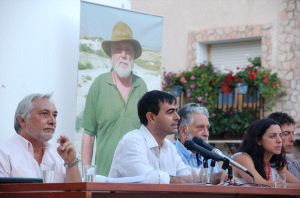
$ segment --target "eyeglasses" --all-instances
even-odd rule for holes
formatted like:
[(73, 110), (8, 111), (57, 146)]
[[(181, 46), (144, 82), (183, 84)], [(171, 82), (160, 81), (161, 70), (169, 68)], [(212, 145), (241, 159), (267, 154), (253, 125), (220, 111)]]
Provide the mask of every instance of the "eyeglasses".
[(119, 54), (123, 52), (124, 51), (125, 53), (130, 55), (134, 53), (134, 49), (132, 45), (128, 43), (129, 44), (125, 43), (114, 43), (111, 45), (111, 49), (112, 53), (115, 53)]

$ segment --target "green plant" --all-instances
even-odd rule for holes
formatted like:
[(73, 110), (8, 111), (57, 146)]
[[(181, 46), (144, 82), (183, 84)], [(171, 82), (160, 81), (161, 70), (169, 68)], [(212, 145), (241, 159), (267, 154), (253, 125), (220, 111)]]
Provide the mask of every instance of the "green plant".
[(285, 94), (285, 92), (281, 90), (281, 85), (282, 87), (281, 81), (275, 72), (274, 74), (270, 68), (265, 68), (261, 67), (261, 62), (260, 57), (256, 57), (249, 60), (250, 64), (244, 68), (237, 67), (237, 73), (229, 72), (228, 74), (224, 74), (221, 79), (220, 84), (222, 92), (226, 94), (231, 92), (239, 83), (245, 84), (250, 87), (258, 87), (260, 94), (266, 102), (265, 106), (267, 110), (271, 110), (275, 103), (277, 97)]
[(275, 105), (275, 103), (277, 96), (284, 96), (286, 93), (282, 90), (281, 89), (282, 85), (281, 82), (276, 73), (271, 73), (273, 72), (269, 69), (266, 69), (260, 73), (261, 83), (258, 85), (261, 96), (263, 97), (266, 102), (266, 109), (269, 110)]
[(243, 110), (245, 111), (236, 112), (232, 110), (226, 111), (218, 110), (219, 109), (216, 110), (210, 114), (210, 122), (211, 126), (210, 131), (210, 135), (212, 138), (218, 136), (216, 137), (221, 137), (226, 138), (227, 134), (231, 138), (241, 138), (246, 130), (252, 122), (256, 120), (257, 118), (257, 113), (255, 110), (249, 109)]
[(91, 69), (93, 68), (92, 64), (88, 62), (87, 63), (83, 63), (79, 62), (78, 65), (78, 70), (82, 70)]
[(185, 102), (192, 102), (199, 103), (207, 108), (211, 114), (210, 120), (211, 124), (211, 134), (214, 136), (218, 136), (230, 133), (234, 136), (242, 134), (245, 130), (255, 119), (259, 117), (256, 110), (246, 107), (241, 110), (236, 107), (232, 107), (224, 111), (218, 107), (219, 88), (221, 88), (222, 95), (231, 93), (236, 86), (243, 84), (248, 85), (248, 90), (247, 95), (258, 97), (258, 92), (265, 102), (264, 103), (266, 110), (271, 110), (275, 103), (277, 97), (283, 95), (284, 93), (281, 89), (281, 82), (276, 73), (273, 73), (272, 70), (261, 67), (261, 62), (259, 57), (257, 57), (249, 60), (250, 64), (245, 67), (237, 67), (237, 72), (221, 73), (214, 71), (213, 67), (211, 64), (196, 66), (189, 71), (184, 71), (179, 73), (171, 72), (164, 72), (164, 79), (162, 83), (163, 89), (164, 91), (173, 92), (176, 90), (182, 90), (185, 97)]
[(94, 53), (94, 50), (90, 48), (87, 44), (80, 44), (80, 51), (90, 53)]
[(208, 108), (208, 110), (213, 110), (215, 107), (218, 94), (217, 86), (218, 86), (220, 75), (219, 73), (214, 71), (212, 64), (196, 66), (189, 71), (185, 71), (178, 74), (171, 72), (164, 72), (163, 90), (171, 92), (174, 86), (181, 86), (185, 96), (188, 102), (194, 102), (199, 103), (204, 106)]
[(178, 74), (174, 72), (168, 72), (164, 71), (163, 75), (162, 88), (165, 91), (170, 92), (174, 87), (174, 86), (178, 85), (182, 85), (181, 84), (179, 80)]

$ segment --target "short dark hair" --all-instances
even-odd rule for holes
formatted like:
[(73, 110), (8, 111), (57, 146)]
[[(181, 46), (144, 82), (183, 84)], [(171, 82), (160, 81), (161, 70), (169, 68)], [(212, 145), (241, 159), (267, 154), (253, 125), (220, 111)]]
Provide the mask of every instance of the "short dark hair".
[(274, 120), (281, 126), (285, 124), (291, 125), (295, 125), (295, 120), (290, 116), (286, 113), (282, 112), (276, 112), (272, 113), (267, 117)]
[(165, 102), (167, 102), (170, 104), (176, 103), (176, 98), (172, 95), (166, 92), (155, 90), (147, 92), (146, 92), (139, 101), (138, 104), (137, 109), (138, 107), (138, 114), (141, 124), (147, 126), (148, 122), (147, 118), (146, 117), (147, 112), (151, 112), (155, 114), (156, 115), (159, 113), (160, 109), (160, 105)]

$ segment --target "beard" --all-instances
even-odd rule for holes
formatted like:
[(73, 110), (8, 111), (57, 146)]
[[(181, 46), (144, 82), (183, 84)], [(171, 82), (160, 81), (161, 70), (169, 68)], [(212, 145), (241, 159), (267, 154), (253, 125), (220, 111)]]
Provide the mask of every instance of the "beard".
[[(127, 61), (121, 60), (123, 61), (118, 61), (118, 62), (113, 64), (113, 70), (117, 73), (120, 78), (127, 78), (131, 75), (134, 63), (133, 64), (133, 60), (129, 61)], [(124, 68), (119, 65), (121, 64), (126, 64), (129, 66), (126, 68)]]

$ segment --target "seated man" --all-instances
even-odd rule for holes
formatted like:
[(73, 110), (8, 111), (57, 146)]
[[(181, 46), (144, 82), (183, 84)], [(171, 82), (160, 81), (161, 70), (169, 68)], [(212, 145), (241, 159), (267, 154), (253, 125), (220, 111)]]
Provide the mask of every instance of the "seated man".
[[(177, 139), (174, 143), (178, 153), (186, 164), (192, 167), (197, 168), (203, 170), (203, 162), (204, 158), (198, 154), (192, 152), (185, 148), (184, 143), (186, 140), (190, 140), (195, 136), (200, 138), (208, 142), (209, 133), (209, 129), (210, 125), (208, 120), (209, 114), (207, 109), (195, 103), (189, 103), (182, 107), (178, 112), (180, 118), (178, 126), (178, 132), (176, 135)], [(214, 184), (221, 182), (222, 171), (216, 162), (215, 167), (211, 167), (211, 160), (208, 160), (208, 170), (206, 174), (209, 176), (211, 175), (211, 182)], [(223, 176), (222, 179), (223, 181)]]
[(19, 104), (16, 110), (15, 115), (14, 127), (17, 133), (9, 140), (0, 146), (0, 177), (19, 177), (42, 178), (41, 168), (54, 166), (54, 175), (53, 182), (77, 182), (81, 181), (80, 173), (77, 165), (79, 160), (76, 157), (76, 153), (73, 145), (66, 136), (60, 136), (57, 141), (59, 144), (57, 151), (50, 146), (48, 142), (53, 136), (56, 126), (57, 111), (55, 105), (50, 101), (51, 95), (31, 94), (23, 99)]
[(287, 166), (289, 171), (300, 180), (300, 162), (288, 155), (293, 153), (295, 140), (294, 131), (295, 133), (295, 122), (293, 118), (287, 114), (285, 113), (280, 112), (276, 112), (271, 114), (268, 117), (274, 120), (279, 124), (282, 131), (282, 135), (281, 137), (283, 146), (286, 153)]
[(150, 91), (143, 95), (143, 96), (138, 103), (138, 115), (142, 126), (138, 129), (129, 132), (123, 136), (116, 149), (109, 175), (111, 177), (122, 177), (145, 176), (145, 180), (144, 183), (179, 183), (192, 182), (190, 167), (184, 164), (177, 152), (175, 146), (165, 137), (170, 134), (174, 134), (177, 130), (178, 119), (180, 118), (177, 113), (176, 98), (170, 94), (160, 91)]

